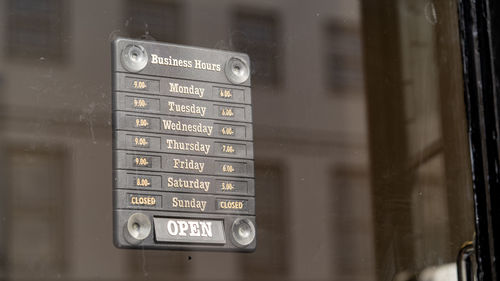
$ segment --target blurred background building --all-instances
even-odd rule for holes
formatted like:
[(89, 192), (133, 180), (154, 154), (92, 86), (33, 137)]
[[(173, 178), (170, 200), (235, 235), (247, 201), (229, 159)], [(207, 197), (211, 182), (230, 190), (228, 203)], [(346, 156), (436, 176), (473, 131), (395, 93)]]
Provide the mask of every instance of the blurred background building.
[[(469, 189), (468, 158), (461, 87), (446, 90), (445, 85), (461, 84), (458, 44), (448, 46), (454, 55), (451, 69), (440, 63), (443, 35), (458, 41), (458, 30), (454, 30), (454, 6), (423, 4), (416, 0), (386, 1), (377, 8), (368, 1), (339, 0), (291, 1), (236, 0), (205, 1), (115, 0), (104, 1), (26, 0), (2, 0), (0, 4), (0, 142), (1, 167), (0, 280), (62, 279), (71, 280), (185, 280), (390, 280), (400, 272), (415, 276), (426, 267), (453, 262), (460, 243), (472, 237), (472, 207)], [(258, 250), (252, 254), (177, 252), (115, 249), (112, 243), (111, 88), (110, 41), (119, 36), (136, 38), (143, 37), (159, 41), (246, 52), (252, 60), (252, 88), (257, 196)], [(457, 124), (446, 133), (448, 121)], [(442, 109), (450, 102), (456, 103), (448, 109)]]

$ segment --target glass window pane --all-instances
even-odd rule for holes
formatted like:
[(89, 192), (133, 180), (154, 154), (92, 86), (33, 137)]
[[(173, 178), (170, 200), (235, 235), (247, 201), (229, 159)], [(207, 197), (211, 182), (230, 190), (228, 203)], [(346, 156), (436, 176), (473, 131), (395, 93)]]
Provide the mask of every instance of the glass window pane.
[[(0, 279), (13, 280), (165, 280), (456, 280), (455, 259), (461, 244), (474, 238), (474, 224), (469, 149), (465, 116), (457, 9), (455, 0), (434, 1), (400, 0), (229, 1), (115, 0), (104, 1), (8, 0), (0, 6), (0, 142), (0, 176), (3, 181), (0, 197)], [(257, 230), (257, 251), (252, 253), (134, 250), (116, 249), (113, 244), (113, 158), (112, 80), (110, 42), (119, 36), (248, 53), (251, 59), (252, 109), (255, 163)]]

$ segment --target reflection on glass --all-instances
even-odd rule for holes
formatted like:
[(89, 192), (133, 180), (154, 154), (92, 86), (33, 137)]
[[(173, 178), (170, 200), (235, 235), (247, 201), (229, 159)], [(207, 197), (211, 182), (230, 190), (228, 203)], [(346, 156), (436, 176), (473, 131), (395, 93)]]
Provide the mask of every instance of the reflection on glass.
[(9, 223), (5, 225), (6, 236), (9, 242), (6, 246), (6, 271), (10, 276), (25, 277), (57, 273), (64, 270), (66, 254), (64, 233), (66, 217), (63, 211), (68, 200), (64, 189), (65, 173), (65, 153), (58, 148), (51, 149), (39, 148), (34, 149), (27, 147), (12, 147), (7, 152), (5, 160), (7, 165), (7, 179), (3, 180), (8, 184), (8, 188), (3, 190), (2, 205), (7, 205), (9, 209), (3, 220)]
[(144, 36), (149, 39), (153, 39), (159, 41), (174, 43), (180, 43), (182, 40), (184, 30), (182, 20), (182, 10), (180, 4), (170, 1), (165, 1), (149, 0), (145, 1), (131, 0), (124, 1), (125, 15), (125, 32), (127, 37), (132, 38), (140, 38)]
[(325, 69), (323, 74), (326, 82), (327, 89), (334, 95), (346, 95), (350, 94), (361, 93), (362, 89), (362, 69), (361, 44), (361, 34), (358, 26), (351, 26), (345, 23), (339, 22), (331, 22), (326, 25), (324, 32), (325, 39), (323, 47), (325, 50)]
[[(414, 0), (353, 1), (349, 0), (317, 1), (138, 1), (127, 0), (97, 1), (10, 1), (0, 7), (0, 26), (4, 26), (0, 44), (6, 55), (0, 57), (0, 72), (3, 76), (0, 99), (2, 109), (0, 153), (4, 158), (0, 175), (4, 178), (0, 200), (0, 279), (141, 280), (429, 280), (443, 273), (441, 280), (453, 280), (455, 257), (461, 244), (472, 238), (473, 232), (468, 146), (464, 116), (461, 70), (455, 1), (447, 0), (433, 5)], [(257, 252), (250, 254), (133, 250), (118, 250), (112, 245), (111, 182), (111, 85), (109, 41), (114, 35), (137, 37), (146, 35), (157, 40), (213, 48), (221, 46), (248, 53), (252, 60), (252, 91), (257, 199)], [(64, 65), (58, 64), (56, 58), (67, 58)]]
[(6, 50), (8, 55), (13, 58), (35, 58), (59, 60), (64, 59), (65, 53), (63, 39), (68, 23), (65, 15), (67, 6), (66, 2), (59, 0), (8, 0), (6, 7), (7, 9), (4, 20), (6, 24)]
[(253, 11), (250, 9), (239, 9), (232, 17), (233, 21), (231, 26), (232, 32), (232, 42), (235, 50), (249, 54), (251, 60), (253, 76), (252, 85), (257, 86), (275, 86), (279, 84), (280, 80), (280, 63), (282, 63), (279, 58), (282, 51), (280, 48), (279, 28), (278, 23), (279, 21), (276, 14), (272, 12)]
[[(251, 279), (259, 279), (264, 276), (270, 279), (281, 277), (287, 273), (288, 259), (288, 252), (287, 248), (289, 235), (282, 235), (288, 228), (289, 223), (284, 211), (274, 211), (287, 209), (286, 200), (282, 197), (286, 194), (285, 177), (286, 175), (281, 164), (276, 163), (267, 163), (263, 166), (257, 165), (255, 171), (256, 178), (259, 179), (256, 185), (256, 193), (266, 194), (256, 202), (256, 209), (259, 219), (257, 231), (257, 235), (259, 251), (257, 251), (253, 254), (240, 256), (240, 266), (244, 275)], [(260, 240), (260, 236), (268, 238)], [(271, 190), (269, 186), (273, 187)]]
[[(438, 272), (447, 272), (438, 280), (456, 280), (455, 258), (463, 242), (473, 239), (472, 202), (470, 170), (467, 159), (467, 141), (463, 102), (460, 58), (456, 14), (450, 7), (449, 3), (429, 4), (410, 0), (397, 2), (387, 1), (383, 8), (368, 1), (363, 1), (364, 21), (366, 91), (370, 137), (370, 152), (375, 223), (375, 256), (378, 280), (386, 280), (391, 276), (397, 276), (396, 280), (436, 280)], [(434, 19), (435, 12), (440, 13), (440, 22)], [(381, 14), (385, 20), (380, 22)]]

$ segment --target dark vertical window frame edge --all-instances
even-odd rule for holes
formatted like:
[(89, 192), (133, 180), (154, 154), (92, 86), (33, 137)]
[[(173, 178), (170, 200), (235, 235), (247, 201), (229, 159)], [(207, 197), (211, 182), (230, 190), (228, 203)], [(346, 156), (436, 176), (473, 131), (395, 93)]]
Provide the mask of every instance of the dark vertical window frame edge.
[(500, 239), (500, 189), (498, 135), (499, 122), (498, 85), (498, 74), (494, 69), (499, 67), (494, 55), (499, 51), (498, 44), (499, 36), (495, 32), (493, 23), (497, 21), (498, 9), (499, 5), (495, 1), (483, 0), (458, 0), (463, 68), (464, 80), (464, 93), (466, 108), (472, 172), (473, 178), (472, 187), (474, 195), (474, 205), (476, 238), (475, 244), (478, 267), (477, 280), (498, 280), (499, 264), (496, 260), (500, 252), (500, 243), (495, 238)]

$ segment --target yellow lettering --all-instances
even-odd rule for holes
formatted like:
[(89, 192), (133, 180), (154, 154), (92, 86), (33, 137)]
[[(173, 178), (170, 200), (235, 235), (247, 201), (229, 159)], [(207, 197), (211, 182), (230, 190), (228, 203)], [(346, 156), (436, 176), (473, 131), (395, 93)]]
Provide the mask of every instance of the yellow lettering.
[(234, 112), (233, 112), (232, 108), (223, 108), (221, 112), (222, 117), (223, 116), (230, 117), (234, 116)]
[(151, 186), (151, 182), (146, 178), (142, 178), (138, 177), (137, 179), (136, 177), (136, 186), (144, 187), (148, 187)]
[(222, 145), (222, 148), (223, 152), (233, 154), (235, 153), (234, 147), (231, 145)]
[(134, 161), (137, 167), (138, 166), (148, 166), (149, 164), (149, 162), (147, 158), (143, 157), (135, 157)]
[(138, 98), (134, 98), (134, 107), (139, 108), (144, 108), (149, 104), (146, 101), (146, 100)]
[(222, 188), (221, 187), (222, 191), (230, 191), (234, 190), (234, 186), (233, 184), (228, 182), (226, 183), (227, 182), (222, 182), (222, 186), (221, 184)]
[(148, 127), (149, 125), (149, 123), (147, 119), (137, 118), (136, 117), (135, 123), (136, 127), (142, 128), (144, 127)]
[(244, 205), (242, 201), (221, 201), (219, 204), (220, 208), (223, 209), (243, 209)]
[(235, 171), (233, 166), (229, 164), (224, 164), (222, 168), (222, 171), (228, 173), (233, 173)]
[(219, 92), (220, 97), (228, 99), (226, 98), (232, 98), (232, 94), (230, 90), (228, 89), (220, 89), (220, 94)]
[(132, 205), (147, 205), (152, 206), (156, 205), (156, 199), (155, 197), (147, 196), (132, 196), (130, 201)]
[(221, 129), (221, 133), (224, 135), (232, 135), (230, 136), (234, 135), (234, 131), (232, 127), (224, 127)]
[(143, 137), (135, 137), (134, 140), (136, 146), (145, 146), (149, 145), (149, 143), (147, 139)]
[(133, 80), (133, 87), (139, 89), (143, 89), (147, 88), (147, 84), (143, 81), (139, 81), (135, 80), (134, 82)]

